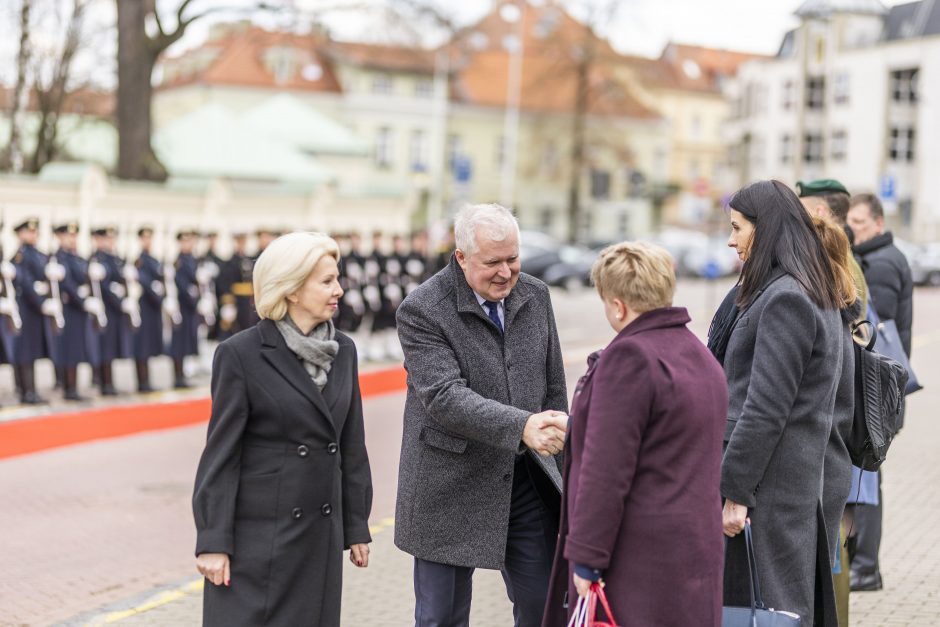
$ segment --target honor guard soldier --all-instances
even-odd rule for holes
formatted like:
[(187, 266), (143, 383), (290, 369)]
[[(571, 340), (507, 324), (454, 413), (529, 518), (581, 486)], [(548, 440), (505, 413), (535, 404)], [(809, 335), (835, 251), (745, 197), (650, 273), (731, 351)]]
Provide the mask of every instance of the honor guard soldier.
[(242, 232), (233, 233), (234, 249), (233, 255), (226, 264), (224, 274), (225, 285), (220, 312), (221, 323), (220, 330), (228, 336), (251, 327), (258, 322), (257, 314), (254, 306), (252, 276), (255, 259), (246, 254), (247, 233)]
[(170, 350), (174, 365), (175, 382), (174, 387), (179, 389), (191, 387), (186, 381), (184, 373), (184, 361), (187, 356), (198, 355), (198, 331), (200, 323), (199, 313), (197, 308), (200, 300), (200, 289), (197, 277), (198, 263), (193, 252), (198, 235), (195, 231), (185, 230), (177, 234), (179, 255), (175, 263), (175, 283), (179, 305), (181, 321), (179, 325), (174, 326)]
[(64, 328), (62, 305), (58, 297), (58, 264), (53, 264), (48, 277), (46, 271), (48, 257), (35, 248), (38, 237), (38, 219), (30, 218), (15, 226), (14, 230), (20, 242), (20, 247), (12, 261), (16, 269), (15, 288), (19, 313), (22, 320), (22, 328), (14, 343), (13, 364), (17, 388), (23, 404), (41, 404), (46, 402), (36, 394), (33, 364), (39, 359), (46, 358), (54, 359), (56, 351), (54, 335)]
[[(138, 391), (144, 393), (153, 391), (149, 375), (149, 359), (166, 353), (164, 341), (164, 309), (167, 293), (164, 271), (162, 263), (151, 254), (154, 229), (146, 226), (139, 229), (137, 233), (139, 240), (141, 251), (135, 265), (141, 290), (141, 297), (139, 302), (140, 316), (140, 326), (134, 335), (134, 356), (137, 375)], [(172, 325), (174, 317), (178, 319), (179, 311), (173, 312), (172, 305), (167, 313)]]
[(106, 326), (104, 302), (93, 294), (88, 271), (89, 263), (77, 253), (78, 224), (74, 221), (54, 226), (53, 231), (60, 245), (53, 258), (63, 270), (59, 287), (65, 325), (64, 332), (56, 336), (57, 354), (56, 368), (61, 371), (60, 379), (64, 382), (64, 400), (75, 401), (87, 400), (79, 395), (77, 387), (77, 368), (80, 363), (88, 363), (93, 369), (99, 365), (100, 351), (98, 332)]
[(415, 231), (411, 237), (411, 243), (410, 250), (404, 263), (405, 273), (405, 294), (409, 294), (429, 277), (429, 265), (427, 245), (427, 233), (424, 231)]
[(338, 265), (338, 280), (343, 291), (343, 295), (339, 301), (337, 314), (335, 322), (337, 328), (348, 333), (355, 333), (361, 324), (365, 311), (365, 305), (361, 291), (361, 282), (363, 274), (361, 259), (353, 255), (349, 235), (345, 234), (338, 234), (335, 238), (340, 248), (341, 256)]
[(200, 268), (205, 267), (207, 273), (212, 276), (207, 288), (214, 296), (216, 307), (213, 315), (214, 323), (208, 326), (207, 340), (219, 340), (220, 319), (218, 305), (223, 297), (221, 275), (226, 263), (215, 251), (219, 234), (215, 231), (207, 231), (203, 236), (206, 241), (206, 251), (199, 261)]
[[(14, 285), (16, 274), (16, 267), (9, 261), (4, 259), (2, 245), (0, 245), (0, 364), (13, 364), (15, 336), (19, 334), (22, 326)], [(2, 230), (3, 223), (0, 221), (0, 230)]]
[(372, 313), (372, 320), (368, 354), (370, 359), (378, 361), (395, 355), (390, 338), (395, 327), (394, 308), (389, 296), (394, 296), (395, 288), (390, 288), (391, 283), (388, 272), (388, 261), (393, 260), (392, 269), (400, 269), (395, 261), (386, 255), (383, 249), (384, 238), (382, 232), (376, 231), (373, 235), (373, 248), (365, 263), (365, 271), (366, 283), (363, 293), (369, 309)]
[(92, 230), (95, 251), (92, 255), (89, 266), (89, 276), (92, 281), (92, 288), (100, 294), (105, 306), (107, 325), (99, 336), (101, 352), (98, 378), (102, 396), (114, 396), (118, 393), (113, 383), (112, 368), (113, 360), (131, 358), (133, 354), (133, 338), (132, 329), (140, 324), (139, 304), (135, 302), (124, 269), (124, 261), (114, 253), (116, 231), (115, 227), (103, 227)]

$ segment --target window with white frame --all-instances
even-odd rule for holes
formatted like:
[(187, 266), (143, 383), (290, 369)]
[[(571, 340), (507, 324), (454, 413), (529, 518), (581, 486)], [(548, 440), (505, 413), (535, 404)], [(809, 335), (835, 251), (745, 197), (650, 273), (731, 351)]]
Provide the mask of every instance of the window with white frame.
[(919, 70), (916, 68), (911, 69), (891, 71), (891, 83), (892, 101), (900, 103), (916, 103), (918, 99), (917, 91)]
[(899, 162), (913, 162), (915, 154), (914, 150), (915, 144), (915, 129), (911, 127), (891, 127), (889, 134), (889, 160)]
[(784, 165), (789, 164), (793, 158), (793, 136), (788, 133), (781, 136), (780, 145), (780, 163)]
[(841, 105), (848, 104), (849, 100), (849, 95), (850, 81), (848, 72), (837, 72), (833, 78), (833, 103)]
[(823, 152), (824, 142), (822, 133), (808, 133), (804, 135), (803, 158), (804, 163), (810, 164), (815, 163), (821, 163), (823, 160)]
[(416, 129), (411, 132), (410, 139), (410, 147), (409, 147), (411, 167), (412, 171), (419, 172), (427, 171), (428, 158), (427, 137), (425, 132), (420, 129)]
[(796, 86), (793, 80), (787, 79), (783, 86), (783, 100), (782, 105), (784, 110), (789, 111), (795, 106), (796, 100)]
[(830, 144), (831, 158), (835, 161), (843, 161), (846, 159), (848, 151), (848, 138), (847, 131), (843, 129), (837, 129), (832, 131)]
[(382, 73), (373, 74), (372, 81), (372, 93), (379, 94), (392, 94), (394, 86), (392, 77), (390, 75)]
[(415, 96), (419, 98), (432, 98), (434, 91), (434, 84), (432, 80), (428, 78), (418, 78), (415, 84)]
[(387, 127), (381, 127), (377, 130), (375, 142), (375, 163), (378, 168), (389, 168), (392, 166), (393, 154), (393, 138), (391, 129)]
[(608, 199), (610, 196), (610, 173), (607, 171), (591, 169), (591, 197), (594, 199)]
[(825, 81), (824, 77), (808, 77), (806, 84), (806, 107), (809, 109), (823, 109), (825, 105)]

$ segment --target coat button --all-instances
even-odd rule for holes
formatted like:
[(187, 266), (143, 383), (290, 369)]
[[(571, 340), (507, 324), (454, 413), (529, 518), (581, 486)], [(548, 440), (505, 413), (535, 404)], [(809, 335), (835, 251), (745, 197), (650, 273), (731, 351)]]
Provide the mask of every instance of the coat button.
[(302, 445), (298, 446), (297, 451), (298, 456), (302, 457), (302, 458), (307, 456), (309, 452), (309, 448), (305, 445)]
[(296, 520), (297, 520), (303, 517), (303, 509), (298, 507), (299, 508), (294, 508), (291, 512), (291, 516)]
[(511, 473), (508, 473), (503, 476), (503, 480), (509, 482), (507, 481), (511, 481), (512, 477)]
[(327, 447), (327, 451), (330, 455), (335, 454), (338, 450), (338, 445), (335, 443), (330, 443)]
[(332, 506), (329, 504), (324, 504), (321, 508), (321, 514), (326, 517), (330, 516), (332, 512)]

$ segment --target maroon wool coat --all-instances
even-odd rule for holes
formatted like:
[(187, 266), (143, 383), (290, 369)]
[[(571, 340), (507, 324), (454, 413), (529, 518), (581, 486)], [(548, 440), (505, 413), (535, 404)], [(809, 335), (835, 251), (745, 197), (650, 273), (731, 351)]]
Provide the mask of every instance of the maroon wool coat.
[[(720, 626), (724, 544), (721, 525), (720, 468), (728, 399), (727, 386), (723, 370), (704, 345), (685, 326), (691, 320), (684, 308), (662, 308), (643, 314), (617, 335), (607, 348), (592, 355), (574, 394), (566, 448), (560, 532), (543, 627), (565, 626), (577, 599), (572, 580), (574, 562), (602, 570), (612, 610), (620, 626)], [(567, 611), (563, 606), (566, 591), (570, 600)]]

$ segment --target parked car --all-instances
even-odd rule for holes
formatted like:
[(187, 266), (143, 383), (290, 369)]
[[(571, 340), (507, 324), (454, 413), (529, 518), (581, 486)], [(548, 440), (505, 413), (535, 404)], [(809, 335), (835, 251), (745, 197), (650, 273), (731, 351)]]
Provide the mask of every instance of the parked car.
[(552, 286), (560, 286), (569, 289), (576, 289), (590, 284), (590, 273), (593, 263), (597, 256), (597, 252), (584, 247), (565, 244), (543, 233), (532, 231), (523, 231), (521, 235), (520, 252), (522, 271), (536, 277)]
[(923, 245), (915, 244), (895, 237), (894, 243), (907, 259), (911, 269), (912, 278), (914, 285), (921, 285), (940, 286), (940, 243), (931, 243)]
[(727, 239), (723, 236), (709, 236), (698, 231), (676, 228), (667, 228), (652, 237), (651, 241), (669, 251), (673, 258), (676, 274), (680, 276), (715, 278), (733, 275), (740, 270), (740, 262), (735, 251), (727, 246)]

